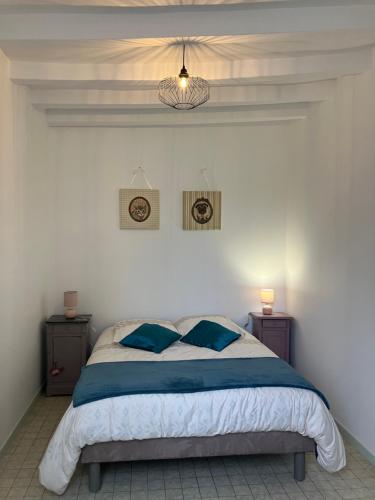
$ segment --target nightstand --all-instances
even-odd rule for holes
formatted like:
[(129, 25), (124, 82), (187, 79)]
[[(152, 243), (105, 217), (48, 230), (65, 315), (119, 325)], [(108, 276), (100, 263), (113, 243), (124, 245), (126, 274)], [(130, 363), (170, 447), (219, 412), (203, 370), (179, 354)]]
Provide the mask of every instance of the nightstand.
[(281, 358), (290, 363), (290, 342), (292, 317), (284, 313), (274, 313), (271, 315), (263, 315), (262, 313), (252, 312), (248, 314), (252, 321), (253, 327), (252, 332), (260, 341)]
[(47, 352), (46, 395), (63, 395), (72, 394), (75, 385), (80, 375), (82, 366), (86, 364), (89, 352), (89, 343), (91, 315), (79, 315), (74, 319), (67, 319), (62, 315), (53, 315), (46, 322), (46, 334)]

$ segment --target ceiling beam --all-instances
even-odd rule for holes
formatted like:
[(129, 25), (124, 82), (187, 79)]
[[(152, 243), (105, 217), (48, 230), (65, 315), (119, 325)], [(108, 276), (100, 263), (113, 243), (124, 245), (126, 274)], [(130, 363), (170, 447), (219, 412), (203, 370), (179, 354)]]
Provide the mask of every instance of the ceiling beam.
[[(144, 0), (62, 0), (55, 4), (56, 0), (0, 0), (0, 12), (38, 12), (36, 11), (60, 12), (77, 10), (86, 12), (99, 10), (103, 13), (118, 10), (126, 7), (145, 6)], [(273, 3), (277, 2), (282, 3), (293, 3), (293, 0), (231, 0), (231, 3), (258, 4)], [(334, 5), (341, 4), (348, 4), (352, 0), (301, 0), (306, 4), (322, 4), (322, 3)], [(214, 5), (223, 3), (222, 0), (195, 0), (194, 4)], [(168, 0), (164, 2), (167, 5), (181, 5), (181, 0)], [(368, 3), (368, 0), (357, 0), (357, 2)], [(184, 4), (189, 6), (189, 1), (185, 1)], [(163, 4), (159, 0), (159, 5)]]
[(195, 5), (159, 7), (127, 8), (114, 12), (70, 12), (52, 13), (48, 12), (28, 13), (0, 13), (0, 40), (80, 40), (150, 38), (210, 35), (239, 35), (243, 34), (313, 32), (354, 29), (373, 29), (375, 25), (375, 3), (356, 2), (352, 5), (316, 5), (304, 3), (293, 3), (222, 5), (199, 6)]
[[(106, 110), (165, 109), (165, 105), (158, 101), (157, 90), (128, 90), (120, 91), (98, 90), (50, 90), (32, 89), (30, 95), (32, 104), (39, 110), (64, 110), (77, 111), (90, 109), (95, 110)], [(330, 98), (333, 94), (335, 87), (335, 80), (328, 80), (317, 83), (294, 85), (239, 86), (213, 87), (210, 92), (210, 99), (205, 106), (210, 108), (234, 106), (259, 106), (277, 104), (285, 104), (319, 102)]]
[[(271, 83), (275, 80), (279, 83), (289, 83), (304, 81), (311, 81), (348, 74), (360, 73), (368, 69), (372, 55), (372, 51), (369, 47), (331, 54), (282, 58), (258, 59), (197, 63), (191, 66), (191, 73), (199, 75), (209, 80), (212, 86), (234, 84), (239, 85), (259, 82), (264, 83)], [(47, 88), (66, 88), (119, 89), (134, 88), (145, 89), (156, 88), (159, 80), (168, 75), (176, 74), (176, 66), (172, 64), (155, 63), (151, 64), (94, 64), (42, 63), (11, 61), (11, 79), (16, 83), (32, 87)]]
[[(16, 13), (21, 11), (26, 12), (72, 12), (77, 10), (82, 12), (99, 11), (102, 13), (118, 11), (125, 7), (134, 7), (138, 4), (145, 8), (145, 0), (46, 0), (0, 0), (0, 12)], [(347, 5), (353, 3), (353, 0), (231, 0), (227, 3), (248, 4), (257, 5), (262, 4), (277, 3), (287, 5), (295, 5), (296, 1), (306, 6), (327, 5)], [(222, 0), (183, 0), (164, 0), (165, 5), (178, 5), (201, 4), (208, 5), (223, 4)], [(369, 4), (372, 0), (355, 0), (357, 4)], [(163, 2), (159, 1), (160, 6)]]
[(212, 126), (278, 123), (305, 119), (308, 111), (308, 106), (301, 103), (284, 106), (267, 106), (257, 109), (236, 108), (221, 110), (211, 110), (204, 106), (191, 112), (176, 111), (166, 107), (162, 110), (145, 112), (144, 113), (134, 112), (113, 113), (109, 112), (95, 113), (89, 112), (73, 113), (58, 111), (47, 111), (47, 122), (50, 127), (154, 127), (199, 126), (203, 125)]

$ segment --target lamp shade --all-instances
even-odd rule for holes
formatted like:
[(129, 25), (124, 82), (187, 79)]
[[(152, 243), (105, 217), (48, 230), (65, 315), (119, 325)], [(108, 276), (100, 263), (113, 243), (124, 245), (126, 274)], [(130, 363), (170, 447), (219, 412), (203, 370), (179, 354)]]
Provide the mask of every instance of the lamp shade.
[(272, 289), (261, 289), (260, 294), (261, 302), (267, 304), (273, 304), (274, 302), (274, 290)]
[(182, 87), (180, 83), (180, 77), (168, 77), (162, 80), (159, 84), (159, 100), (163, 103), (173, 108), (180, 110), (190, 110), (195, 108), (206, 102), (209, 98), (209, 86), (207, 81), (200, 77), (194, 76), (189, 76), (186, 84)]
[(185, 43), (183, 43), (183, 48), (182, 67), (178, 76), (171, 76), (164, 79), (159, 83), (159, 100), (163, 103), (173, 108), (180, 110), (190, 110), (206, 102), (209, 98), (209, 85), (206, 80), (198, 76), (190, 76), (185, 66)]
[(77, 306), (78, 300), (78, 292), (76, 291), (67, 291), (65, 292), (64, 293), (64, 306), (70, 308), (74, 308)]

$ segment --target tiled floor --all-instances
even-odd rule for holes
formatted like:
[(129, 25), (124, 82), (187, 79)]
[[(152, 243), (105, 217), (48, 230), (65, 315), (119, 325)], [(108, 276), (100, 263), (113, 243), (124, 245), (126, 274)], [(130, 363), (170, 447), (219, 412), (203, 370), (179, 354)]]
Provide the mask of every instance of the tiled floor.
[[(100, 493), (89, 494), (86, 471), (80, 465), (63, 499), (69, 499), (136, 500), (153, 499), (157, 500), (230, 499), (248, 500), (253, 499), (295, 500), (314, 499), (355, 499), (360, 498), (375, 499), (375, 468), (347, 444), (348, 465), (344, 471), (332, 475), (327, 473), (318, 466), (312, 453), (308, 456), (307, 475), (305, 482), (298, 483), (293, 480), (291, 457), (285, 456), (259, 456), (144, 462), (110, 465), (104, 468), (104, 480)], [(46, 398), (41, 396), (37, 400), (26, 418), (0, 457), (0, 498), (26, 499), (55, 498), (56, 496), (45, 490), (39, 485), (37, 467), (50, 436), (69, 402), (69, 398), (62, 397)]]

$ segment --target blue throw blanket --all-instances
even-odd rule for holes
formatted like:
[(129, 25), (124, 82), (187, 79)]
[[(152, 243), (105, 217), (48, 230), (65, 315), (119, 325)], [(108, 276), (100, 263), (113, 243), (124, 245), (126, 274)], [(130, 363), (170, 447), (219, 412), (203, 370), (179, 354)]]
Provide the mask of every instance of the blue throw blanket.
[(300, 375), (289, 365), (284, 361), (278, 358), (226, 358), (222, 359), (167, 361), (110, 362), (93, 364), (85, 367), (73, 393), (73, 406), (75, 407), (102, 399), (126, 395), (142, 394), (189, 393), (228, 389), (266, 387), (287, 387), (305, 389), (315, 392), (329, 408), (328, 402), (320, 391)]

